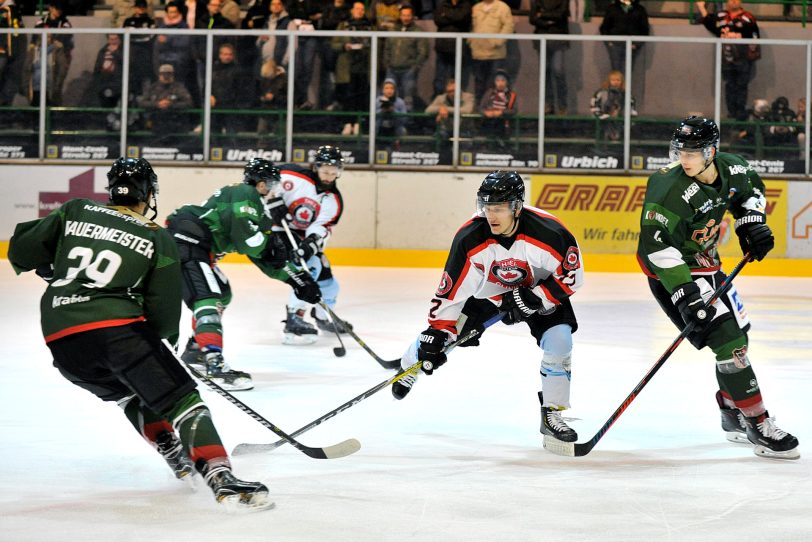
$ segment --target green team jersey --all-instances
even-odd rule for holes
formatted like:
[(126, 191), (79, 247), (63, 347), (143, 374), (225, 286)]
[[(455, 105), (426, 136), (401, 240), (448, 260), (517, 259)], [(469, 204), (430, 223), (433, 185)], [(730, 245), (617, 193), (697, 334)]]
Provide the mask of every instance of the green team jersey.
[(256, 257), (260, 256), (267, 244), (267, 236), (271, 229), (272, 223), (265, 213), (262, 198), (254, 186), (242, 183), (226, 186), (219, 189), (206, 201), (201, 205), (186, 205), (181, 207), (168, 217), (170, 221), (175, 214), (188, 213), (198, 217), (205, 223), (212, 236), (212, 251), (216, 253), (238, 253)]
[(54, 278), (49, 284), (41, 300), (41, 324), (46, 343), (71, 334), (104, 327), (112, 327), (145, 320), (162, 337), (176, 342), (181, 308), (181, 276), (177, 247), (168, 232), (149, 220), (125, 207), (106, 206), (84, 198), (69, 201), (42, 219), (18, 224), (10, 241), (8, 257), (17, 273), (52, 265)]
[(672, 292), (676, 287), (692, 280), (691, 272), (713, 272), (721, 268), (718, 246), (724, 214), (728, 209), (736, 219), (750, 212), (765, 213), (766, 200), (763, 181), (750, 165), (740, 156), (718, 152), (714, 160), (719, 175), (713, 185), (704, 184), (686, 175), (678, 162), (668, 165), (649, 177), (640, 223), (641, 227), (637, 253), (639, 262), (648, 275), (659, 279), (668, 291)]

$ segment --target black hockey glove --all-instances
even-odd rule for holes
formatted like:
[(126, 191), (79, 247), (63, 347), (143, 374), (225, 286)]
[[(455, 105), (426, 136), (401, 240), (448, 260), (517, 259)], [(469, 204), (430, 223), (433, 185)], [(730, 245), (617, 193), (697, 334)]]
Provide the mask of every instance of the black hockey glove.
[(766, 218), (764, 214), (755, 212), (751, 212), (736, 220), (735, 228), (743, 254), (749, 252), (751, 257), (750, 261), (756, 260), (760, 261), (766, 256), (768, 252), (774, 248), (775, 242), (774, 237), (769, 227), (766, 223)]
[(268, 237), (267, 245), (260, 257), (261, 260), (274, 268), (282, 268), (290, 258), (291, 255), (280, 234), (276, 233), (271, 233)]
[(292, 287), (297, 298), (311, 304), (316, 304), (320, 302), (322, 298), (319, 286), (306, 270), (303, 270), (291, 275), (285, 282)]
[(447, 356), (443, 351), (448, 335), (443, 331), (430, 327), (419, 335), (418, 339), (419, 343), (417, 353), (417, 357), (422, 363), (422, 369), (425, 374), (430, 375), (447, 361)]
[(306, 262), (313, 256), (319, 252), (319, 238), (314, 234), (312, 234), (299, 242), (299, 246), (297, 251), (301, 258)]
[(506, 313), (502, 320), (506, 325), (512, 325), (518, 322), (523, 321), (535, 314), (543, 307), (541, 299), (536, 296), (528, 287), (520, 287), (507, 292), (502, 295), (502, 302), (500, 310)]
[(49, 283), (54, 279), (54, 268), (52, 263), (47, 265), (41, 266), (35, 269), (35, 274), (42, 278), (44, 280)]
[(272, 222), (276, 225), (281, 225), (283, 220), (289, 222), (292, 218), (288, 211), (287, 206), (282, 198), (278, 197), (267, 200), (265, 207), (267, 213)]
[(693, 323), (695, 331), (701, 332), (712, 320), (716, 312), (716, 308), (712, 306), (705, 308), (705, 303), (701, 296), (699, 287), (695, 282), (690, 282), (678, 286), (671, 295), (671, 300), (679, 310), (686, 325)]

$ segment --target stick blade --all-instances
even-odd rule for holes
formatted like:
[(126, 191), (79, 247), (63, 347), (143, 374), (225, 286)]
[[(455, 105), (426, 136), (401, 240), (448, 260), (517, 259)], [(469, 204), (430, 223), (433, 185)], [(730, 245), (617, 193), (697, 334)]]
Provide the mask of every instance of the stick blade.
[(232, 450), (231, 455), (235, 456), (252, 454), (253, 453), (258, 453), (270, 451), (276, 449), (276, 444), (252, 443), (240, 443)]
[(361, 449), (361, 444), (357, 439), (351, 438), (340, 443), (322, 448), (326, 459), (334, 459), (348, 456), (355, 453)]
[(575, 448), (575, 442), (564, 442), (547, 435), (543, 435), (543, 447), (552, 453), (559, 455), (572, 457), (576, 457)]

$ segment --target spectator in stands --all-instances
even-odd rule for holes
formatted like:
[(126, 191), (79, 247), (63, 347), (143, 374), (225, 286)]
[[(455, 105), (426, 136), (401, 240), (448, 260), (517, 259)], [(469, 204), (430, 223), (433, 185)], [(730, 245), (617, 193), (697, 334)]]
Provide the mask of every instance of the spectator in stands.
[[(457, 33), (470, 32), (472, 24), (472, 8), (469, 0), (442, 0), (432, 15), (438, 32), (453, 32)], [(433, 82), (435, 97), (444, 93), (448, 79), (455, 77), (455, 59), (456, 49), (455, 40), (438, 38), (435, 42), (435, 74)], [(471, 54), (468, 42), (463, 39), (462, 48), (462, 71), (461, 88), (466, 89), (470, 75)]]
[[(63, 0), (51, 0), (48, 4), (48, 12), (36, 23), (35, 28), (72, 28), (72, 25), (64, 13), (64, 7)], [(60, 42), (66, 58), (68, 69), (72, 59), (72, 52), (74, 48), (74, 44), (73, 35), (67, 34), (54, 34), (54, 39)]]
[[(288, 78), (285, 68), (279, 65), (271, 57), (262, 64), (259, 74), (259, 80), (258, 84), (260, 92), (259, 97), (261, 109), (276, 110), (287, 109), (287, 94)], [(264, 115), (259, 117), (257, 125), (257, 132), (260, 134), (265, 134), (273, 131), (274, 127), (271, 121), (274, 117)]]
[[(637, 0), (614, 0), (607, 8), (604, 18), (599, 28), (600, 34), (610, 36), (632, 36), (637, 35), (646, 36), (650, 34), (650, 27), (646, 8)], [(625, 74), (626, 58), (626, 49), (625, 42), (617, 42), (607, 41), (605, 44), (610, 58), (611, 70), (616, 70)], [(632, 66), (643, 48), (644, 42), (632, 42)]]
[[(228, 21), (230, 22), (233, 28), (239, 28), (241, 23), (242, 16), (240, 6), (235, 0), (222, 0), (220, 11), (221, 15)], [(233, 37), (229, 39), (233, 39)]]
[[(244, 106), (243, 93), (244, 84), (241, 78), (241, 73), (236, 61), (235, 48), (231, 43), (222, 43), (218, 49), (218, 58), (213, 65), (211, 86), (210, 105), (213, 110), (238, 109)], [(213, 132), (232, 133), (237, 132), (240, 124), (240, 118), (232, 114), (221, 114), (212, 116), (212, 128)]]
[[(545, 97), (545, 114), (567, 115), (567, 97), (568, 93), (566, 75), (565, 52), (570, 46), (569, 41), (552, 41), (548, 40), (546, 44)], [(569, 14), (569, 0), (532, 0), (529, 21), (535, 28), (534, 34), (541, 34), (553, 39), (558, 34), (569, 34), (568, 20)], [(533, 45), (536, 51), (540, 51), (540, 42), (534, 41)]]
[[(233, 37), (241, 67), (252, 75), (256, 74), (261, 63), (258, 48), (255, 46), (256, 42), (256, 36), (247, 35), (243, 36)], [(269, 10), (270, 0), (254, 0), (249, 6), (244, 17), (239, 26), (241, 29), (250, 30), (259, 30), (264, 28), (269, 14)]]
[[(797, 111), (795, 121), (801, 123), (806, 123), (806, 99), (802, 97), (797, 101)], [(805, 159), (806, 147), (806, 135), (804, 130), (802, 127), (798, 132), (798, 142), (800, 151), (799, 156), (801, 159)]]
[[(453, 128), (454, 116), (456, 112), (455, 103), (456, 81), (452, 76), (446, 80), (445, 91), (437, 95), (424, 112), (435, 115), (435, 121), (436, 125), (435, 136), (438, 146), (440, 164), (446, 165), (451, 164), (452, 154), (451, 138), (453, 134)], [(474, 95), (469, 92), (462, 91), (460, 98), (460, 107), (459, 111), (461, 115), (474, 113)]]
[[(625, 77), (623, 73), (617, 70), (612, 70), (592, 97), (590, 105), (590, 109), (593, 115), (604, 121), (602, 129), (604, 136), (613, 141), (619, 140), (622, 135), (622, 123), (609, 120), (623, 116), (626, 90), (625, 85)], [(632, 96), (631, 101), (631, 116), (636, 116), (635, 101)]]
[(149, 123), (153, 132), (163, 137), (188, 130), (191, 123), (185, 116), (179, 113), (193, 106), (192, 98), (186, 87), (181, 83), (175, 80), (175, 70), (171, 64), (163, 64), (158, 71), (158, 81), (151, 84), (146, 93), (139, 100), (139, 105), (148, 110)]
[[(20, 87), (22, 69), (25, 63), (27, 48), (27, 37), (23, 34), (5, 33), (0, 35), (0, 106), (6, 106), (11, 104)], [(18, 7), (13, 0), (0, 0), (0, 28), (23, 28), (24, 24)]]
[[(370, 37), (335, 36), (332, 40), (332, 47), (337, 52), (336, 73), (336, 97), (343, 111), (368, 111), (370, 60)], [(372, 24), (366, 16), (364, 2), (357, 1), (352, 4), (349, 20), (340, 24), (337, 30), (350, 31), (372, 31)], [(353, 133), (358, 133), (360, 129), (358, 122), (353, 122), (352, 127)]]
[(748, 110), (748, 124), (737, 127), (737, 131), (733, 137), (741, 143), (749, 145), (754, 145), (757, 143), (756, 138), (756, 133), (760, 134), (761, 139), (764, 143), (768, 132), (768, 127), (767, 123), (770, 118), (770, 104), (768, 100), (763, 98), (758, 98), (753, 100), (752, 108)]
[(414, 37), (394, 38), (387, 38), (384, 50), (384, 65), (386, 69), (386, 79), (394, 81), (399, 90), (408, 111), (412, 111), (415, 101), (418, 75), (420, 67), (427, 61), (429, 53), (429, 43), (428, 39), (415, 36), (422, 31), (414, 22), (414, 9), (409, 5), (405, 5), (400, 8), (400, 18), (395, 27), (395, 31), (414, 35)]
[(375, 30), (386, 31), (393, 31), (399, 20), (400, 14), (400, 8), (403, 4), (402, 0), (371, 0), (369, 11), (369, 19)]
[(294, 83), (294, 101), (296, 109), (305, 110), (311, 110), (315, 108), (315, 104), (310, 101), (308, 95), (315, 71), (316, 60), (319, 55), (318, 38), (313, 35), (318, 21), (321, 17), (321, 5), (315, 0), (288, 0), (286, 7), (291, 20), (290, 29), (306, 33), (298, 37), (296, 53), (296, 79)]
[[(171, 33), (158, 35), (156, 39), (156, 59), (159, 66), (167, 64), (173, 67), (173, 80), (181, 83), (194, 98), (196, 106), (200, 104), (202, 93), (198, 88), (196, 81), (196, 71), (191, 49), (191, 36), (187, 34), (179, 34)], [(173, 30), (189, 28), (187, 20), (183, 17), (181, 4), (176, 0), (166, 3), (164, 19), (157, 25), (159, 29)]]
[[(396, 149), (399, 147), (399, 138), (406, 134), (406, 120), (407, 107), (405, 102), (401, 97), (397, 95), (397, 88), (395, 80), (387, 78), (384, 82), (381, 95), (379, 95), (376, 105), (376, 133), (378, 137), (391, 139), (396, 138), (389, 146)], [(342, 135), (349, 135), (351, 132), (346, 125)]]
[(269, 6), (270, 14), (266, 22), (265, 28), (271, 31), (269, 34), (260, 36), (257, 40), (256, 44), (260, 51), (260, 56), (263, 63), (269, 59), (273, 59), (277, 64), (287, 68), (289, 57), (288, 38), (284, 36), (277, 36), (272, 32), (275, 30), (287, 30), (290, 22), (290, 18), (283, 4), (282, 0), (271, 0)]
[[(736, 45), (723, 43), (722, 52), (722, 77), (725, 84), (725, 99), (729, 119), (747, 120), (747, 94), (754, 63), (760, 56), (760, 49), (758, 45)], [(723, 39), (759, 38), (759, 31), (755, 16), (742, 8), (741, 0), (727, 0), (725, 9), (715, 13), (708, 13), (704, 2), (700, 1), (695, 4), (703, 18), (702, 23), (712, 34)]]
[(517, 114), (517, 94), (510, 87), (509, 77), (504, 70), (497, 69), (494, 75), (492, 87), (487, 90), (480, 101), (479, 110), (483, 117), (482, 128), (483, 135), (491, 138), (495, 138), (499, 146), (504, 146), (511, 134), (511, 119)]
[(779, 96), (772, 103), (770, 109), (769, 120), (779, 124), (769, 125), (765, 142), (769, 145), (783, 146), (790, 143), (795, 144), (799, 130), (795, 125), (797, 114), (789, 108), (789, 100), (783, 96)]
[[(62, 105), (62, 90), (68, 69), (68, 62), (66, 53), (62, 42), (57, 40), (55, 34), (47, 34), (47, 41), (48, 47), (47, 54), (46, 87), (47, 91), (46, 106)], [(31, 106), (40, 106), (40, 86), (42, 69), (41, 58), (41, 41), (38, 36), (34, 36), (29, 45), (22, 78), (24, 87), (23, 92)]]
[[(507, 51), (506, 39), (480, 39), (469, 39), (475, 83), (475, 95), (477, 100), (482, 100), (485, 95), (488, 85), (493, 81), (496, 70), (504, 67)], [(509, 6), (501, 0), (483, 0), (473, 6), (472, 11), (472, 33), (512, 34), (514, 30), (513, 17)]]
[[(234, 25), (222, 15), (221, 10), (224, 0), (208, 0), (205, 10), (198, 17), (195, 23), (195, 28), (207, 30), (226, 29), (233, 29)], [(206, 40), (204, 36), (198, 37), (192, 37), (192, 55), (195, 62), (196, 72), (196, 83), (198, 89), (205, 89), (206, 53)], [(219, 36), (215, 35), (213, 39), (213, 51), (217, 52), (221, 44), (228, 42), (233, 37)]]
[[(133, 34), (130, 38), (130, 92), (134, 95), (141, 96), (154, 79), (152, 63), (144, 60), (153, 58), (153, 50), (154, 36), (146, 34)], [(124, 20), (123, 28), (156, 28), (154, 19), (147, 14), (147, 0), (135, 0), (133, 15)]]
[(101, 107), (112, 108), (120, 104), (123, 70), (123, 55), (121, 34), (107, 34), (107, 44), (98, 51), (93, 73), (93, 84), (97, 98)]
[[(331, 111), (340, 106), (335, 99), (335, 84), (336, 54), (331, 45), (331, 38), (320, 38), (318, 42), (323, 64), (322, 77), (320, 83), (320, 105)], [(322, 16), (319, 22), (318, 29), (327, 31), (336, 30), (341, 23), (350, 19), (350, 8), (346, 0), (325, 0)]]

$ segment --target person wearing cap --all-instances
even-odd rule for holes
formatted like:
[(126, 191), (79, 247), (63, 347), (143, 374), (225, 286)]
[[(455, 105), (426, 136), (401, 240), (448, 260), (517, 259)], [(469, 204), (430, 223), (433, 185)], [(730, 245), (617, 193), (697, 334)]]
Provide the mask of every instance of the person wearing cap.
[[(397, 95), (397, 87), (394, 79), (386, 78), (383, 84), (382, 92), (377, 101), (376, 110), (376, 132), (379, 137), (396, 139), (394, 145), (398, 145), (397, 139), (406, 134), (406, 120), (407, 106), (404, 100)], [(345, 125), (344, 135), (348, 135)]]
[(145, 10), (151, 17), (152, 13), (152, 10), (148, 0), (115, 0), (112, 2), (111, 21), (111, 25), (113, 28), (122, 27), (125, 20), (133, 16), (136, 12), (136, 7), (139, 2), (143, 2)]
[[(64, 5), (62, 0), (51, 0), (48, 4), (48, 9), (47, 13), (43, 15), (40, 21), (35, 24), (35, 28), (72, 28), (72, 24), (64, 14)], [(54, 40), (61, 43), (67, 59), (68, 67), (70, 66), (72, 51), (74, 47), (73, 36), (69, 34), (54, 34)]]
[(150, 110), (149, 116), (154, 133), (165, 135), (185, 130), (187, 123), (182, 115), (178, 115), (177, 112), (192, 107), (192, 99), (190, 93), (183, 84), (175, 80), (175, 70), (171, 64), (164, 64), (159, 67), (158, 74), (158, 80), (150, 85), (147, 91), (138, 101), (140, 106)]
[(492, 88), (488, 89), (480, 102), (480, 112), (483, 116), (482, 129), (483, 134), (494, 137), (501, 143), (510, 136), (510, 120), (517, 112), (517, 95), (515, 91), (511, 90), (508, 75), (504, 70), (499, 69), (495, 71)]

